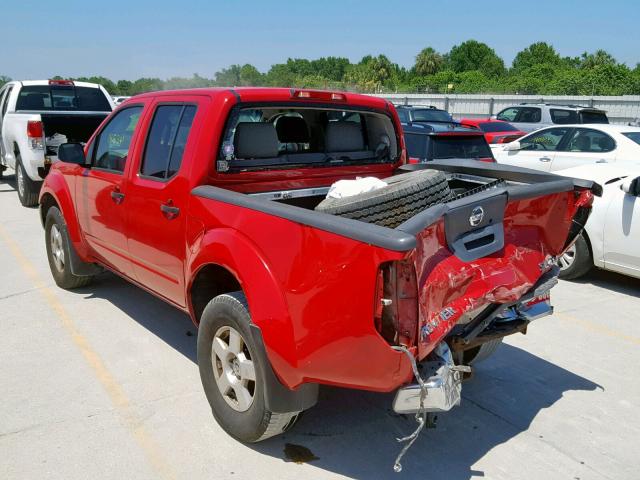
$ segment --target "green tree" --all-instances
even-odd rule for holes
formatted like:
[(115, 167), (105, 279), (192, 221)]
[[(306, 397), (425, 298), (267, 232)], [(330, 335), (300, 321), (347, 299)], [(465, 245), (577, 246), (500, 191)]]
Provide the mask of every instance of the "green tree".
[(581, 68), (593, 68), (599, 66), (607, 65), (612, 66), (617, 64), (616, 59), (610, 54), (604, 50), (600, 49), (595, 52), (596, 53), (590, 54), (584, 52), (581, 57), (581, 62), (580, 64)]
[(331, 57), (323, 57), (311, 61), (311, 67), (315, 75), (328, 79), (335, 82), (339, 82), (343, 80), (345, 74), (351, 62), (347, 58), (341, 57)]
[(444, 57), (430, 47), (426, 47), (417, 54), (414, 69), (415, 73), (420, 76), (432, 75), (441, 70), (444, 64)]
[(116, 84), (116, 89), (114, 93), (116, 95), (122, 95), (127, 96), (132, 95), (132, 82), (128, 80), (118, 80)]
[(144, 77), (134, 81), (131, 86), (130, 94), (134, 95), (151, 91), (155, 91), (162, 90), (164, 86), (164, 82), (157, 78), (144, 78)]
[(514, 70), (521, 70), (530, 68), (536, 65), (546, 64), (551, 65), (561, 65), (562, 59), (552, 46), (544, 42), (538, 42), (532, 44), (517, 54), (513, 61), (512, 66)]
[(234, 64), (225, 69), (223, 69), (215, 73), (215, 84), (219, 86), (237, 86), (241, 85), (241, 66), (237, 64)]
[(489, 76), (498, 76), (503, 74), (505, 69), (503, 60), (486, 44), (473, 40), (468, 40), (459, 45), (454, 46), (448, 54), (448, 65), (450, 69), (456, 72), (461, 72), (477, 70)]
[(274, 86), (287, 87), (295, 86), (296, 80), (296, 76), (289, 68), (286, 64), (273, 64), (266, 75), (266, 84), (270, 86)]
[(263, 79), (264, 75), (257, 70), (257, 68), (250, 64), (244, 64), (240, 69), (240, 84), (244, 86), (258, 86), (263, 85)]
[(1, 87), (6, 83), (11, 81), (11, 78), (7, 76), (3, 75), (0, 75), (0, 87)]

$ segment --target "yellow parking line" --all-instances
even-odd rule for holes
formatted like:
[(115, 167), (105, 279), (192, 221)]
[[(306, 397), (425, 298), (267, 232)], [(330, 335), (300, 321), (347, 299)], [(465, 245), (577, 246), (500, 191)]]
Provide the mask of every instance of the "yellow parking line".
[(42, 293), (49, 305), (61, 321), (62, 325), (93, 371), (95, 376), (106, 391), (117, 412), (122, 416), (124, 422), (143, 451), (152, 468), (161, 478), (169, 480), (177, 478), (172, 469), (165, 460), (165, 456), (144, 427), (141, 419), (132, 411), (131, 404), (121, 385), (115, 379), (99, 355), (90, 345), (87, 339), (78, 330), (73, 320), (52, 289), (47, 286), (32, 264), (21, 251), (17, 244), (0, 223), (0, 237), (13, 255), (24, 272), (33, 283), (37, 290)]
[(616, 338), (636, 345), (640, 345), (640, 338), (628, 335), (598, 324), (585, 320), (579, 319), (567, 313), (554, 312), (554, 316), (558, 316), (563, 319), (576, 324), (587, 330), (613, 338)]

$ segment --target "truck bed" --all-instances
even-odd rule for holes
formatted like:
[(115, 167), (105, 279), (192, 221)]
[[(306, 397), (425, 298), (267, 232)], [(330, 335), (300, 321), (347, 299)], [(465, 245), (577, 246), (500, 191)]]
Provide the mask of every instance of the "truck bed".
[[(379, 390), (389, 390), (404, 382), (382, 368), (376, 371), (377, 357), (381, 366), (397, 353), (383, 348), (371, 336), (382, 339), (384, 335), (376, 331), (372, 320), (376, 314), (371, 299), (375, 297), (377, 272), (390, 262), (407, 262), (414, 266), (418, 292), (418, 325), (405, 325), (417, 356), (423, 359), (449, 334), (462, 317), (501, 305), (510, 305), (535, 289), (542, 276), (552, 268), (554, 260), (579, 232), (589, 213), (592, 192), (599, 195), (601, 188), (594, 183), (505, 165), (447, 160), (403, 167), (403, 171), (430, 168), (445, 171), (457, 196), (451, 201), (428, 208), (393, 229), (314, 211), (312, 207), (324, 197), (323, 193), (309, 189), (297, 197), (300, 192), (271, 192), (272, 196), (243, 194), (212, 186), (199, 186), (193, 190), (193, 214), (208, 223), (231, 226), (241, 232), (259, 249), (277, 281), (284, 286), (285, 299), (292, 313), (292, 336), (302, 343), (298, 358), (308, 358), (308, 364), (290, 370), (287, 360), (280, 361), (276, 346), (283, 341), (274, 337), (280, 334), (268, 324), (260, 325), (268, 345), (275, 345), (269, 356), (288, 387), (294, 387), (304, 381), (326, 382), (325, 373), (331, 372), (331, 383), (353, 386)], [(326, 358), (331, 348), (304, 344), (305, 332), (314, 326), (325, 329), (323, 336), (330, 345), (338, 338), (350, 337), (349, 348), (333, 350), (341, 360)], [(469, 227), (469, 211), (476, 206), (483, 206), (488, 221), (479, 228)], [(321, 364), (333, 364), (334, 369), (314, 370), (314, 357)], [(404, 363), (402, 356), (398, 356), (399, 365)], [(410, 371), (408, 365), (403, 365), (403, 371)], [(394, 340), (385, 338), (387, 345)]]

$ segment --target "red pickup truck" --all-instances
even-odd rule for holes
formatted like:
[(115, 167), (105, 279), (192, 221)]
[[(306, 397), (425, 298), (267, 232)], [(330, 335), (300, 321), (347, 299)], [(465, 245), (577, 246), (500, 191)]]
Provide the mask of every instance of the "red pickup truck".
[[(492, 352), (503, 336), (524, 331), (533, 318), (550, 313), (549, 292), (558, 274), (555, 259), (572, 243), (587, 219), (597, 184), (503, 165), (451, 160), (408, 166), (401, 126), (393, 105), (382, 99), (346, 93), (285, 89), (246, 88), (167, 91), (135, 96), (121, 105), (100, 126), (84, 148), (79, 144), (63, 144), (41, 190), (40, 201), (49, 262), (55, 282), (62, 288), (84, 287), (105, 268), (187, 312), (198, 327), (197, 354), (203, 387), (217, 422), (232, 436), (251, 443), (280, 433), (293, 424), (299, 413), (315, 404), (319, 384), (397, 393), (393, 408), (400, 413), (447, 411), (460, 402), (460, 370)], [(335, 181), (375, 176), (388, 185), (351, 196), (325, 198)], [(416, 361), (423, 371), (417, 376)]]

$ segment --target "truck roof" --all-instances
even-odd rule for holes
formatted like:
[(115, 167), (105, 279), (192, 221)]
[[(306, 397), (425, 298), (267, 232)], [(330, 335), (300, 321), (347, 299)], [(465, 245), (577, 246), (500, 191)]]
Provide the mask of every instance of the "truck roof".
[[(274, 101), (278, 102), (295, 101), (307, 101), (311, 103), (334, 103), (338, 105), (351, 105), (355, 104), (366, 107), (386, 110), (391, 105), (387, 100), (372, 96), (353, 93), (335, 91), (297, 88), (262, 87), (209, 87), (201, 88), (156, 91), (144, 93), (136, 96), (136, 98), (149, 97), (184, 95), (207, 95), (213, 97), (223, 93), (231, 93), (243, 102), (253, 102)], [(301, 92), (308, 93), (309, 96), (298, 96)], [(331, 95), (335, 95), (339, 97), (332, 100)]]
[[(45, 86), (50, 84), (50, 80), (26, 80), (22, 81), (15, 81), (15, 83), (19, 83), (24, 86)], [(76, 81), (74, 79), (73, 83), (75, 86), (84, 87), (95, 88), (99, 88), (100, 86), (99, 84), (86, 82)]]

